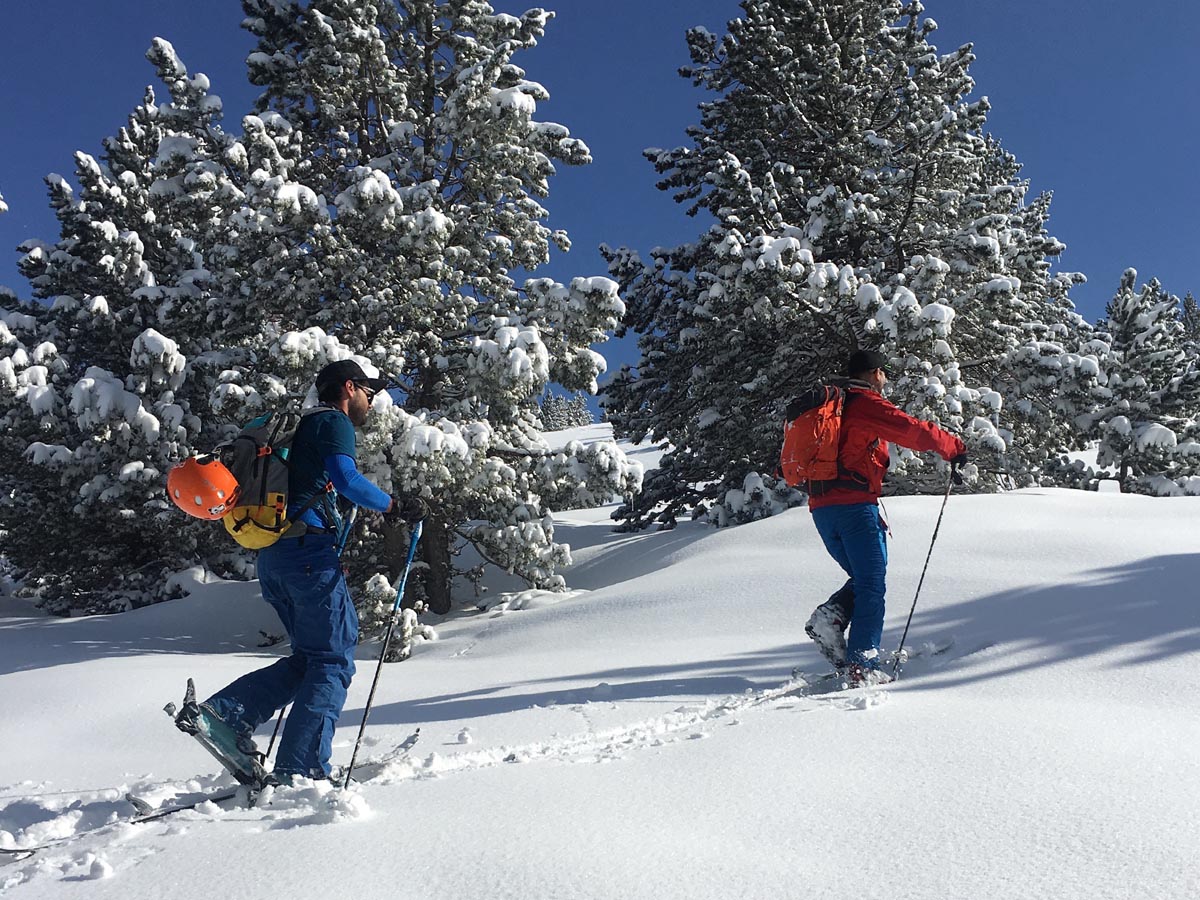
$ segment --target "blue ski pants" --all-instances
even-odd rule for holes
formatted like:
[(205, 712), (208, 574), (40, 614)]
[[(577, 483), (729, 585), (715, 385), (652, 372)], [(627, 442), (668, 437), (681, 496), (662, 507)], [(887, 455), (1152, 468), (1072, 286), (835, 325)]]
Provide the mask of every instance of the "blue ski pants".
[(851, 578), (830, 600), (850, 595), (853, 611), (847, 643), (847, 662), (851, 665), (877, 666), (885, 612), (886, 572), (887, 564), (886, 525), (875, 503), (825, 506), (812, 510), (814, 524), (828, 552)]
[(354, 653), (358, 638), (358, 621), (335, 548), (335, 535), (309, 534), (297, 539), (283, 539), (259, 552), (257, 570), (263, 597), (276, 610), (291, 640), (291, 655), (234, 681), (206, 701), (234, 729), (248, 733), (272, 718), (275, 712), (290, 703), (294, 704), (280, 738), (274, 771), (279, 774), (323, 778), (329, 776), (333, 734), (355, 670)]

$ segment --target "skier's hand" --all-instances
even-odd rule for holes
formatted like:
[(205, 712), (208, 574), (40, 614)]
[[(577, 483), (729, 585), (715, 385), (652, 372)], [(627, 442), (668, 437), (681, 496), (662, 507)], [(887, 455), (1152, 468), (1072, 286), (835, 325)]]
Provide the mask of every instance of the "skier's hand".
[(963, 485), (963, 478), (958, 469), (968, 462), (968, 455), (965, 450), (950, 460), (951, 466), (951, 480), (956, 485)]
[(414, 524), (427, 516), (429, 511), (428, 506), (419, 497), (407, 496), (402, 498), (393, 496), (390, 507), (384, 514), (385, 518), (391, 520), (399, 519), (409, 524)]

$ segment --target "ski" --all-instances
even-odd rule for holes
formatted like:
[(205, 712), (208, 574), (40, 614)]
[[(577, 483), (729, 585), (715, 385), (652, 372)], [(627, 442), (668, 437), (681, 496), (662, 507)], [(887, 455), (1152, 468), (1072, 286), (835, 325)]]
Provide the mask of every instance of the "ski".
[[(860, 689), (850, 687), (846, 682), (845, 673), (840, 671), (812, 674), (798, 668), (793, 670), (791, 680), (773, 692), (772, 698), (778, 696), (817, 696), (836, 693), (842, 691)], [(885, 671), (899, 661), (899, 672), (903, 673), (905, 664), (915, 661), (929, 659), (943, 655), (953, 648), (954, 644), (953, 638), (937, 643), (931, 643), (912, 651), (904, 650), (898, 655), (893, 653), (880, 668)], [(873, 687), (886, 687), (894, 682), (890, 681)]]
[(228, 788), (208, 793), (192, 800), (171, 803), (157, 807), (150, 805), (131, 795), (127, 795), (127, 800), (137, 808), (139, 813), (130, 819), (124, 820), (132, 824), (139, 824), (152, 821), (182, 812), (192, 810), (205, 803), (219, 803), (235, 799), (242, 793), (242, 787)]
[(192, 810), (208, 802), (217, 803), (225, 802), (234, 799), (245, 789), (240, 786), (235, 788), (227, 788), (203, 794), (193, 799), (165, 804), (157, 807), (131, 794), (126, 794), (126, 799), (134, 808), (137, 814), (58, 838), (49, 840), (35, 846), (23, 848), (0, 848), (0, 854), (13, 857), (13, 861), (20, 861), (44, 850), (68, 844), (78, 839), (122, 825), (135, 825), (149, 822), (182, 812)]
[[(405, 757), (418, 742), (420, 737), (420, 728), (417, 728), (401, 742), (381, 757), (366, 760), (356, 765), (351, 781), (357, 783), (368, 781), (375, 777), (393, 763)], [(338, 772), (335, 776), (331, 775), (331, 780), (340, 787), (346, 787), (344, 780), (344, 772)]]
[(195, 799), (156, 806), (130, 793), (126, 795), (126, 800), (132, 804), (138, 813), (125, 821), (131, 824), (139, 824), (193, 809), (207, 802), (220, 803), (237, 798), (244, 787), (231, 787), (207, 793)]

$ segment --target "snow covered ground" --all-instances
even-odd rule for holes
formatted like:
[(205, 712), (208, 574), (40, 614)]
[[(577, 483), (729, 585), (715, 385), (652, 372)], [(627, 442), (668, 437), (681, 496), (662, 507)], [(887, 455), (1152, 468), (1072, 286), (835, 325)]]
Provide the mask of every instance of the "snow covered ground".
[[(204, 693), (283, 652), (257, 646), (259, 629), (279, 628), (251, 584), (196, 584), (189, 598), (115, 617), (62, 620), (31, 616), (18, 600), (0, 600), (0, 848), (72, 839), (25, 859), (0, 856), (0, 895), (16, 898), (423, 898), (888, 898), (1192, 898), (1200, 896), (1200, 527), (1200, 501), (1030, 489), (997, 496), (952, 496), (910, 634), (910, 647), (953, 640), (945, 655), (914, 663), (899, 685), (809, 698), (772, 696), (794, 665), (822, 669), (801, 631), (807, 614), (842, 581), (802, 510), (721, 532), (689, 522), (670, 532), (614, 535), (606, 509), (569, 512), (557, 521), (575, 556), (568, 595), (513, 593), (429, 622), (439, 634), (404, 663), (386, 667), (370, 722), (368, 756), (383, 753), (419, 726), (423, 737), (412, 754), (347, 795), (314, 788), (277, 793), (272, 804), (255, 809), (206, 807), (152, 823), (80, 831), (129, 814), (126, 790), (156, 802), (229, 783), (200, 748), (174, 730), (160, 707), (179, 698), (190, 674)], [(887, 500), (893, 529), (887, 644), (899, 641), (941, 498)], [(375, 645), (364, 645), (334, 759), (346, 763), (373, 675)]]

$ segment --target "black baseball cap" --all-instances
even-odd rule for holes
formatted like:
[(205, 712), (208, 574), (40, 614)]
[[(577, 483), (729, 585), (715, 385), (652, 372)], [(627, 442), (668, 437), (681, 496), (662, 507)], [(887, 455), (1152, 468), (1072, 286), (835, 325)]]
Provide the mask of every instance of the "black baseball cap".
[(846, 369), (847, 376), (852, 376), (878, 369), (886, 369), (890, 359), (884, 354), (878, 351), (861, 349), (853, 352), (847, 360)]
[(319, 394), (325, 386), (342, 383), (347, 380), (367, 386), (373, 391), (378, 392), (384, 390), (388, 384), (388, 378), (369, 378), (359, 364), (350, 358), (330, 363), (325, 366), (318, 372), (314, 383)]

